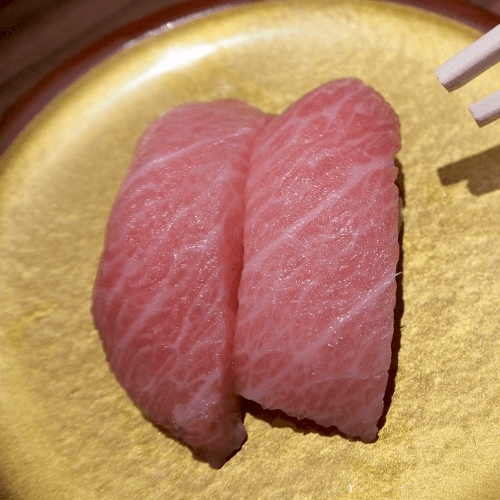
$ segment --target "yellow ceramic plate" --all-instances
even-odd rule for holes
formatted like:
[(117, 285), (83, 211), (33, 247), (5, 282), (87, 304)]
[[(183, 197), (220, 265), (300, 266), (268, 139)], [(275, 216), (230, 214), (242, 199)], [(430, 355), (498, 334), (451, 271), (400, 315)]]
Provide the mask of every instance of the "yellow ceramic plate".
[[(447, 18), (405, 6), (366, 1), (324, 1), (264, 3), (233, 8), (201, 18), (146, 39), (95, 67), (54, 100), (26, 129), (4, 156), (0, 170), (0, 254), (1, 276), (0, 331), (0, 484), (4, 495), (17, 499), (153, 499), (244, 498), (470, 499), (497, 499), (500, 495), (500, 334), (500, 145), (500, 122), (478, 129), (466, 107), (495, 90), (500, 80), (500, 68), (491, 70), (456, 93), (447, 94), (438, 83), (433, 71), (445, 60), (478, 37), (479, 32)], [(381, 92), (401, 117), (403, 144), (398, 158), (403, 170), (405, 191), (402, 296), (404, 307), (396, 344), (397, 375), (391, 404), (376, 443), (351, 442), (332, 432), (320, 432), (273, 413), (253, 408), (244, 419), (250, 437), (239, 453), (217, 472), (192, 458), (188, 449), (154, 427), (129, 400), (109, 372), (90, 312), (90, 298), (110, 206), (132, 156), (136, 140), (150, 121), (170, 108), (184, 102), (228, 97), (241, 98), (270, 112), (278, 112), (307, 91), (328, 80), (348, 76), (358, 76)]]

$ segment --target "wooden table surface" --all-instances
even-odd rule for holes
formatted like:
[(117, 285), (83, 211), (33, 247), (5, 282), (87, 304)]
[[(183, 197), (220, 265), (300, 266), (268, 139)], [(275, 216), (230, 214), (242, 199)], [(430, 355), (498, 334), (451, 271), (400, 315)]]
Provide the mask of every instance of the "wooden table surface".
[[(0, 117), (7, 113), (12, 113), (17, 101), (41, 79), (80, 51), (117, 30), (165, 8), (189, 3), (195, 6), (197, 2), (184, 0), (9, 0), (0, 10)], [(471, 2), (500, 15), (500, 0), (468, 0)]]

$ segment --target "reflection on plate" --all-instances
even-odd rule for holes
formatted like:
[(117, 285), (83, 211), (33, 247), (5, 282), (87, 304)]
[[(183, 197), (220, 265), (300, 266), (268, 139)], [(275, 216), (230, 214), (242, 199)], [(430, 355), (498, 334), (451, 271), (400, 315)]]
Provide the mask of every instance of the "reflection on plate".
[[(454, 94), (447, 94), (438, 83), (433, 69), (476, 38), (479, 32), (455, 21), (407, 6), (366, 1), (316, 1), (283, 1), (241, 6), (203, 17), (146, 39), (93, 68), (44, 109), (4, 155), (0, 169), (0, 260), (2, 267), (0, 350), (0, 486), (14, 498), (334, 498), (487, 498), (497, 498), (500, 492), (498, 443), (500, 439), (500, 378), (498, 326), (500, 322), (500, 211), (499, 123), (478, 130), (466, 107), (496, 90), (500, 69), (496, 67)], [(273, 113), (324, 81), (345, 76), (358, 76), (381, 92), (402, 118), (403, 147), (397, 158), (403, 169), (405, 192), (402, 289), (404, 304), (395, 391), (378, 440), (372, 444), (354, 443), (335, 434), (311, 431), (294, 421), (252, 407), (245, 420), (250, 439), (222, 470), (214, 471), (193, 459), (188, 449), (157, 430), (128, 399), (108, 370), (89, 310), (92, 286), (102, 245), (107, 216), (140, 134), (152, 119), (182, 102), (229, 97), (240, 98)]]

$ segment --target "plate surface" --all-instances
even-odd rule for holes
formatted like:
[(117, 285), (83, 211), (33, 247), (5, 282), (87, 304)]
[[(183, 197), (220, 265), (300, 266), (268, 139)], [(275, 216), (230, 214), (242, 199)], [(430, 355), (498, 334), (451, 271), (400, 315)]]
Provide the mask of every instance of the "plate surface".
[[(0, 496), (13, 499), (224, 498), (495, 499), (500, 495), (500, 360), (500, 280), (500, 122), (478, 129), (466, 107), (494, 91), (500, 80), (500, 68), (494, 68), (457, 92), (448, 95), (438, 83), (433, 70), (479, 36), (479, 32), (458, 22), (412, 7), (368, 1), (272, 2), (240, 6), (199, 18), (158, 34), (108, 58), (71, 85), (33, 120), (2, 158), (0, 168), (0, 443)], [(188, 449), (154, 427), (129, 400), (109, 371), (90, 312), (90, 298), (110, 208), (142, 131), (155, 117), (184, 102), (238, 97), (269, 112), (278, 112), (307, 91), (328, 80), (347, 76), (359, 77), (382, 93), (401, 117), (403, 144), (398, 158), (404, 176), (402, 310), (395, 352), (398, 367), (392, 400), (377, 442), (370, 444), (352, 441), (251, 406), (244, 420), (250, 439), (219, 472), (193, 459)]]

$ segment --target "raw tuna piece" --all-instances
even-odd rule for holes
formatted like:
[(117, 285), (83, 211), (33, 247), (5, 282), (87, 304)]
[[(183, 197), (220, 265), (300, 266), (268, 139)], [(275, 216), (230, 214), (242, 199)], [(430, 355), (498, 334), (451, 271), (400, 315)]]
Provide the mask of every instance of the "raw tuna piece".
[(390, 361), (396, 286), (394, 277), (399, 254), (398, 237), (398, 191), (394, 183), (397, 171), (393, 159), (400, 146), (398, 117), (378, 93), (355, 78), (328, 83), (306, 95), (269, 123), (254, 148), (246, 191), (246, 210), (244, 232), (244, 266), (239, 291), (239, 306), (235, 339), (235, 365), (237, 393), (268, 408), (279, 409), (294, 417), (311, 419), (323, 426), (336, 426), (342, 433), (368, 440), (376, 438), (378, 420), (381, 415)]
[(155, 122), (142, 138), (128, 176), (120, 190), (109, 220), (104, 251), (94, 291), (93, 314), (112, 370), (133, 401), (153, 420), (192, 447), (196, 455), (219, 468), (232, 452), (240, 447), (246, 436), (234, 387), (232, 356), (235, 315), (237, 307), (237, 292), (242, 266), (243, 194), (252, 146), (256, 135), (267, 119), (262, 112), (239, 101), (217, 101), (210, 103), (185, 105), (170, 112)]

